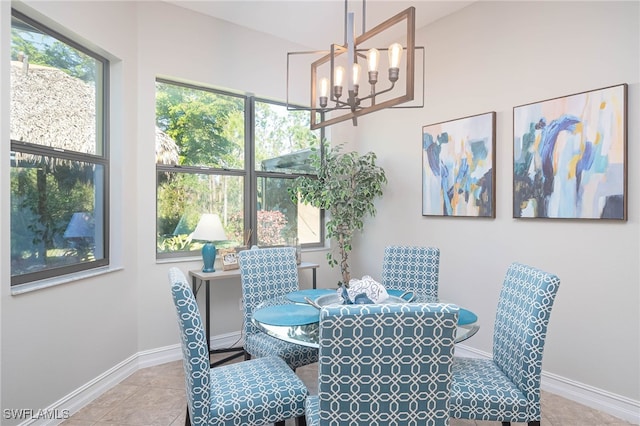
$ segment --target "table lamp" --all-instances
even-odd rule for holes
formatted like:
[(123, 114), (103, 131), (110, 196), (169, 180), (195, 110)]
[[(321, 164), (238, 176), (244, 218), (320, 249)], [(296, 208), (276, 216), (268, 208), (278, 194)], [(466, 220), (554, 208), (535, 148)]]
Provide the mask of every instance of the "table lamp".
[(95, 230), (95, 223), (92, 214), (88, 212), (74, 212), (63, 234), (63, 238), (69, 240), (71, 247), (77, 250), (77, 254), (81, 257), (81, 260), (88, 260), (89, 254), (94, 250)]
[(216, 255), (216, 248), (212, 241), (223, 241), (227, 239), (226, 235), (221, 222), (219, 216), (215, 214), (203, 214), (200, 219), (195, 229), (191, 235), (191, 239), (194, 240), (204, 241), (205, 243), (202, 248), (202, 253), (204, 265), (202, 271), (203, 272), (215, 272), (214, 263)]
[(84, 238), (89, 238), (93, 239), (95, 235), (95, 227), (93, 218), (91, 214), (87, 212), (74, 212), (62, 237), (69, 239)]

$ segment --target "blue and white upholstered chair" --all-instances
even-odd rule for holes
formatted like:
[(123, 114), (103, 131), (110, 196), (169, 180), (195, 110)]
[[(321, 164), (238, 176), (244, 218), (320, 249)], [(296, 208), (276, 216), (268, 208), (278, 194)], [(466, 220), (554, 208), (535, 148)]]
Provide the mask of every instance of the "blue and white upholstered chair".
[(540, 425), (541, 416), (540, 403), (540, 383), (543, 351), (551, 309), (560, 283), (559, 277), (525, 265), (513, 262), (508, 269), (499, 299), (493, 337), (493, 359), (475, 359), (458, 357), (454, 359), (452, 388), (451, 393), (451, 414), (453, 418), (487, 421), (499, 421), (508, 426), (511, 422), (528, 422), (529, 426)]
[(298, 273), (294, 247), (290, 247), (269, 248), (244, 250), (239, 253), (239, 263), (242, 287), (244, 318), (244, 347), (247, 360), (251, 357), (260, 357), (275, 355), (283, 358), (292, 369), (318, 362), (318, 349), (291, 343), (272, 337), (261, 331), (252, 323), (252, 313), (259, 306), (289, 303), (284, 296), (288, 293), (299, 290)]
[(336, 305), (323, 307), (320, 316), (320, 353), (317, 396), (308, 396), (306, 406), (306, 421), (309, 426), (324, 425), (373, 425), (384, 426), (427, 425), (440, 426), (449, 424), (449, 406), (451, 373), (458, 308), (453, 304), (422, 304)]
[(412, 246), (386, 246), (384, 252), (382, 274), (382, 284), (387, 289), (406, 291), (411, 291), (415, 294), (412, 302), (418, 302), (425, 303), (438, 301), (438, 288), (440, 253), (439, 248)]
[(218, 367), (211, 370), (205, 333), (198, 307), (185, 275), (178, 268), (170, 268), (169, 277), (179, 325), (183, 355), (188, 406), (185, 424), (197, 426), (220, 425), (261, 425), (275, 423), (284, 426), (286, 419), (296, 417), (297, 424), (304, 424), (304, 405), (308, 391), (303, 383), (281, 358), (273, 356)]

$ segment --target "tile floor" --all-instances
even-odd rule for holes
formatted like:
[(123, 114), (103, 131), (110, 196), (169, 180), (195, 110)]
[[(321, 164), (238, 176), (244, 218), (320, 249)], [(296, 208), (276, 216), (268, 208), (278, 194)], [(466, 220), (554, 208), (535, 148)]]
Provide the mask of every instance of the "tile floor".
[[(138, 371), (85, 407), (64, 422), (63, 426), (183, 426), (186, 406), (183, 369), (181, 361), (176, 361)], [(542, 426), (619, 426), (632, 424), (617, 418), (555, 395), (543, 392), (542, 397)], [(312, 393), (317, 393), (317, 364), (298, 369), (298, 374)], [(473, 421), (452, 419), (450, 426), (501, 426), (498, 422)], [(293, 426), (295, 421), (290, 420), (285, 424)]]

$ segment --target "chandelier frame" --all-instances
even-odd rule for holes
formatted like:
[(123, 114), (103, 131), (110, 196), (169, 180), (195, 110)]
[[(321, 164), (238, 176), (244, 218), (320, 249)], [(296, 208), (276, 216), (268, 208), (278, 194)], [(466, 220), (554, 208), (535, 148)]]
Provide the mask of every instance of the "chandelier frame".
[[(416, 50), (422, 50), (423, 54), (422, 67), (424, 80), (424, 47), (415, 47), (415, 7), (410, 7), (355, 38), (353, 27), (353, 16), (348, 16), (345, 6), (345, 45), (332, 44), (329, 51), (297, 52), (289, 52), (287, 58), (287, 109), (292, 110), (309, 110), (311, 114), (310, 124), (312, 130), (318, 129), (351, 119), (353, 124), (357, 126), (357, 118), (382, 109), (394, 107), (415, 100), (415, 80)], [(406, 24), (406, 44), (402, 49), (405, 53), (404, 67), (402, 71), (403, 82), (399, 81), (398, 87), (403, 89), (403, 93), (391, 98), (385, 98), (378, 103), (376, 97), (391, 91), (396, 87), (393, 81), (390, 87), (376, 92), (373, 84), (371, 88), (371, 92), (368, 96), (358, 97), (358, 87), (353, 85), (350, 66), (346, 67), (347, 96), (345, 100), (337, 98), (331, 89), (329, 99), (334, 106), (326, 106), (326, 100), (324, 106), (320, 105), (317, 86), (320, 67), (329, 64), (331, 88), (335, 87), (334, 72), (337, 63), (336, 59), (342, 55), (346, 55), (348, 64), (355, 62), (359, 59), (366, 59), (366, 49), (357, 47), (362, 45), (367, 41), (393, 27), (402, 23)], [(310, 82), (310, 107), (292, 106), (289, 101), (290, 64), (291, 56), (300, 54), (313, 54), (322, 56), (311, 63)], [(424, 106), (424, 92), (422, 105), (400, 106), (407, 108), (420, 108)], [(325, 118), (329, 113), (333, 113), (330, 118)], [(378, 50), (387, 51), (386, 47)], [(364, 106), (365, 101), (369, 104)]]

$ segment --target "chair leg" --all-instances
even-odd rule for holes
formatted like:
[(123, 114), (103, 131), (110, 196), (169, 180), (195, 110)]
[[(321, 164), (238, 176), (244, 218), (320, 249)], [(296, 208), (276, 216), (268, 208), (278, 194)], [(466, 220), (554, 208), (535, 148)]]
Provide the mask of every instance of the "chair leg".
[(509, 426), (512, 424), (509, 422), (503, 422), (505, 421), (501, 422), (502, 424), (502, 426)]
[(251, 355), (248, 352), (244, 351), (244, 360), (247, 361), (245, 360), (249, 360), (251, 359)]
[(285, 426), (285, 421), (279, 421), (275, 423), (275, 426)]
[(529, 421), (528, 424), (528, 426), (540, 426), (541, 422), (539, 421)]
[(185, 420), (185, 426), (191, 426), (189, 410), (188, 406), (187, 405)]
[(302, 416), (296, 417), (295, 422), (296, 420), (296, 426), (306, 426), (306, 418), (303, 414)]

